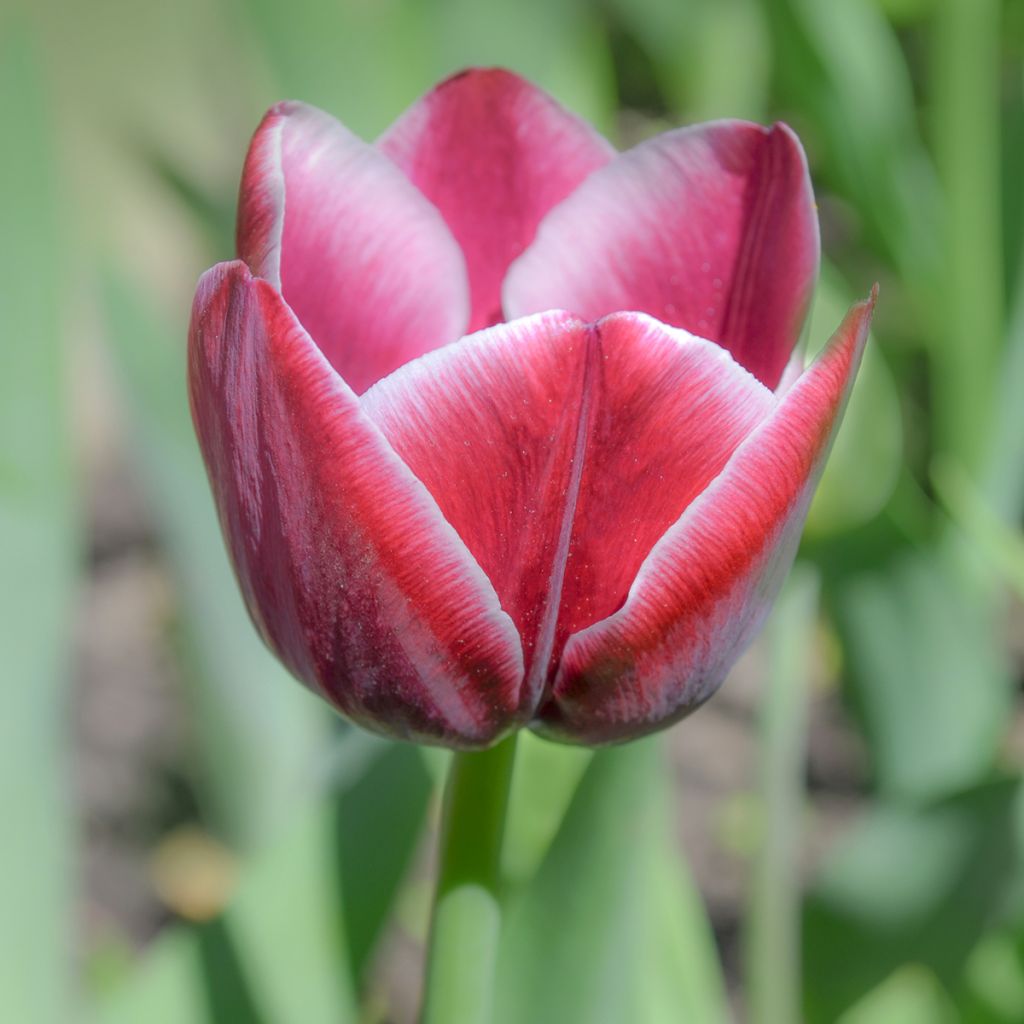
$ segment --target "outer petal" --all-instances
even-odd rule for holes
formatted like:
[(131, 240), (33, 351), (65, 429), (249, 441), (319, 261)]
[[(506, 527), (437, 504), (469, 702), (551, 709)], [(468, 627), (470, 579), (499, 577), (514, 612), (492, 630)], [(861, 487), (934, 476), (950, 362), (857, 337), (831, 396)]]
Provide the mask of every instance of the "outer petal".
[(818, 268), (819, 242), (816, 212), (804, 154), (794, 134), (782, 123), (769, 129), (740, 121), (722, 121), (665, 133), (635, 147), (595, 173), (541, 223), (535, 242), (509, 270), (504, 292), (506, 309), (514, 317), (558, 305), (591, 320), (617, 310), (639, 310), (723, 345), (766, 386), (775, 388), (800, 332)]
[(605, 617), (622, 605), (640, 564), (663, 533), (721, 470), (734, 449), (776, 404), (773, 395), (735, 364), (721, 348), (636, 314), (621, 314), (589, 327), (564, 314), (549, 313), (502, 325), (418, 360), (381, 382), (363, 397), (363, 405), (404, 461), (435, 496), (442, 511), (476, 557), (521, 632), (526, 660), (525, 717), (531, 717), (569, 633)]
[(660, 540), (641, 568), (623, 608), (610, 617), (572, 636), (564, 650), (551, 698), (539, 713), (543, 730), (576, 742), (603, 743), (639, 736), (684, 717), (712, 694), (761, 624), (792, 562), (804, 517), (833, 438), (866, 341), (875, 296), (852, 309), (825, 352), (782, 399), (777, 409), (736, 451), (722, 473)]
[(775, 408), (774, 396), (716, 345), (637, 313), (618, 313), (600, 320), (595, 331), (599, 352), (593, 388), (597, 397), (591, 418), (559, 624), (559, 652), (570, 635), (610, 615), (622, 606), (640, 567), (665, 532), (720, 473), (738, 446)]
[[(569, 113), (547, 95), (509, 71), (480, 69), (464, 72), (443, 82), (403, 115), (377, 143), (439, 209), (466, 255), (472, 294), (470, 331), (505, 320), (501, 305), (501, 284), (508, 266), (532, 240), (541, 217), (573, 191), (589, 173), (611, 160), (615, 150), (587, 124)], [(566, 303), (556, 300), (543, 308), (563, 308)]]
[(302, 104), (289, 102), (271, 108), (255, 134), (246, 160), (240, 193), (237, 239), (238, 253), (254, 273), (275, 285), (336, 370), (359, 392), (410, 359), (462, 336), (468, 315), (468, 287), (463, 256), (439, 214), (388, 160), (324, 112)]
[(455, 528), (494, 585), (502, 606), (514, 620), (522, 637), (526, 672), (522, 709), (524, 722), (532, 718), (544, 684), (552, 648), (587, 431), (588, 387), (588, 342), (586, 325), (564, 314), (551, 313), (492, 328), (415, 362), (381, 382), (363, 397), (363, 407), (402, 459), (433, 494), (448, 522)]
[(275, 290), (267, 282), (252, 278), (242, 263), (215, 266), (199, 283), (190, 332), (189, 381), (193, 414), (225, 536), (250, 612), (267, 643), (295, 674), (358, 723), (390, 735), (456, 746), (484, 745), (507, 728), (518, 705), (523, 671), (521, 645), (513, 624), (500, 608), (493, 589), (430, 497), (363, 413), (352, 390), (335, 374)]

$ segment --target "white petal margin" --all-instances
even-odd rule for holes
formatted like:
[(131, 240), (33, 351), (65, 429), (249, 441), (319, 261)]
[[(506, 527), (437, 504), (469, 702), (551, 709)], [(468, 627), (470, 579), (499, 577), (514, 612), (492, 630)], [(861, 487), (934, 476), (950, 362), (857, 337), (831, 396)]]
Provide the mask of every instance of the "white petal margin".
[(662, 537), (643, 564), (621, 610), (572, 636), (565, 647), (550, 699), (540, 710), (538, 730), (573, 742), (600, 744), (638, 736), (673, 723), (703, 703), (715, 690), (761, 626), (792, 563), (808, 507), (839, 424), (866, 342), (876, 293), (852, 309), (822, 355), (782, 397), (776, 409), (736, 450), (723, 471)]
[(336, 374), (276, 290), (237, 261), (210, 269), (199, 282), (190, 330), (189, 385), (193, 416), (227, 544), (249, 609), (265, 640), (294, 674), (358, 723), (386, 735), (459, 747), (486, 746), (513, 724), (523, 682), (521, 639), (492, 586), (423, 485), (400, 460), (343, 379)]
[(363, 142), (327, 113), (301, 103), (285, 102), (270, 109), (254, 136), (245, 165), (240, 193), (237, 238), (238, 254), (256, 275), (276, 286), (332, 364), (358, 393), (411, 358), (461, 337), (469, 316), (469, 286), (463, 254), (439, 212), (376, 147)]

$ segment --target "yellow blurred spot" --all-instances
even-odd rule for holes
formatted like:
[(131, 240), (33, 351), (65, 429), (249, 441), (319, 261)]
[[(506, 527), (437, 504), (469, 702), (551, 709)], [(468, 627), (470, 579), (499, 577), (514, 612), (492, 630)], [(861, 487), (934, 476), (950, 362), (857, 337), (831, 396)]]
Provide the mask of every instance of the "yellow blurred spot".
[(200, 828), (189, 825), (174, 830), (162, 839), (153, 852), (150, 863), (150, 874), (155, 891), (164, 904), (181, 917), (198, 922), (212, 919), (222, 912), (233, 892), (238, 872), (238, 859), (221, 843)]

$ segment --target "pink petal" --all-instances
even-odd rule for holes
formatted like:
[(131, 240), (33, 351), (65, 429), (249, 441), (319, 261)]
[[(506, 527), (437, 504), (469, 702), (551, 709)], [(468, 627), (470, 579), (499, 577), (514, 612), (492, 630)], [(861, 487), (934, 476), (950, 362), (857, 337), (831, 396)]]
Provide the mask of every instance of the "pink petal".
[(228, 545), (248, 607), (266, 642), (295, 674), (356, 722), (389, 735), (455, 746), (484, 745), (508, 728), (519, 708), (523, 669), (520, 640), (491, 586), (430, 497), (364, 414), (353, 391), (335, 374), (275, 289), (238, 262), (215, 267), (200, 280), (190, 332), (189, 381), (193, 416)]
[(362, 405), (407, 465), (427, 487), (483, 569), (522, 635), (527, 667), (525, 690), (539, 700), (568, 633), (611, 614), (621, 605), (641, 563), (661, 535), (725, 464), (734, 449), (774, 405), (773, 397), (714, 344), (690, 337), (638, 314), (620, 314), (590, 328), (565, 314), (547, 313), (493, 328), (408, 365), (365, 394)]
[(734, 362), (722, 348), (638, 313), (619, 313), (600, 320), (596, 333), (600, 356), (595, 373), (595, 402), (590, 424), (559, 625), (559, 652), (570, 635), (607, 617), (623, 605), (640, 566), (663, 535), (722, 470), (737, 447), (775, 408), (774, 396)]
[(532, 717), (543, 684), (551, 649), (578, 482), (574, 467), (579, 463), (586, 406), (587, 328), (566, 314), (551, 313), (495, 327), (424, 357), (382, 381), (363, 396), (362, 406), (402, 459), (436, 499), (446, 520), (454, 527), (493, 584), (503, 608), (510, 614), (522, 637), (526, 671), (525, 719)]
[(387, 159), (321, 110), (298, 103), (280, 103), (269, 111), (254, 136), (245, 164), (240, 194), (237, 240), (238, 253), (254, 273), (279, 288), (305, 329), (312, 335), (331, 364), (358, 393), (415, 356), (461, 337), (468, 317), (468, 286), (463, 256), (439, 214)]
[(640, 569), (624, 607), (606, 619), (573, 635), (565, 646), (552, 695), (540, 713), (543, 730), (572, 741), (593, 744), (635, 737), (668, 725), (696, 708), (714, 692), (740, 653), (759, 628), (791, 564), (806, 511), (839, 422), (867, 337), (875, 297), (853, 308), (825, 352), (781, 400), (775, 412), (738, 448), (722, 474), (693, 502), (659, 542)]
[(554, 307), (570, 309), (589, 321), (618, 310), (639, 310), (721, 344), (766, 386), (774, 389), (799, 336), (818, 268), (819, 244), (815, 206), (804, 154), (794, 134), (782, 123), (769, 129), (738, 121), (723, 121), (665, 133), (635, 147), (592, 175), (542, 222), (535, 242), (510, 269), (503, 292), (510, 317)]
[[(469, 70), (442, 83), (406, 112), (377, 143), (398, 165), (441, 212), (466, 256), (471, 289), (470, 331), (502, 321), (501, 284), (510, 263), (531, 243), (542, 216), (574, 190), (584, 178), (614, 156), (614, 149), (587, 124), (569, 113), (548, 96), (508, 70)], [(564, 303), (557, 301), (544, 308), (562, 308)]]

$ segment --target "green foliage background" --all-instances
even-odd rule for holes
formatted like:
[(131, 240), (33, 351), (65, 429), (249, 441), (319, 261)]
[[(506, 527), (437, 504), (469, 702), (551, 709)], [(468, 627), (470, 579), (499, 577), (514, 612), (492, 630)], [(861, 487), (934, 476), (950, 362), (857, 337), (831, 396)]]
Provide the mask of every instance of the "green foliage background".
[[(444, 757), (386, 744), (339, 725), (270, 660), (251, 631), (227, 566), (188, 418), (182, 367), (187, 311), (198, 272), (232, 253), (233, 196), (247, 140), (266, 106), (286, 95), (319, 104), (370, 138), (442, 76), (467, 65), (505, 64), (529, 77), (624, 145), (667, 126), (723, 115), (790, 121), (808, 148), (824, 226), (825, 265), (807, 344), (817, 350), (850, 302), (882, 282), (874, 340), (812, 515), (797, 571), (769, 628), (760, 731), (762, 829), (751, 858), (740, 987), (730, 1005), (703, 906), (672, 837), (670, 794), (658, 742), (593, 754), (527, 741), (516, 780), (508, 851), (509, 899), (497, 1019), (503, 1022), (749, 1021), (1014, 1023), (1024, 1020), (1024, 849), (1020, 664), (1012, 661), (1009, 623), (1024, 594), (1024, 235), (1024, 6), (1015, 0), (299, 0), (185, 0), (173, 5), (117, 0), (49, 0), (0, 8), (0, 438), (0, 646), (4, 684), (0, 746), (0, 1013), (23, 1023), (277, 1024), (391, 1020), (386, 994), (368, 982), (376, 943), (392, 917), (422, 922), (425, 892), (407, 872), (428, 817)], [(76, 427), (84, 352), (101, 352), (176, 582), (181, 675), (196, 753), (192, 776), (197, 822), (241, 864), (222, 911), (169, 923), (141, 956), (81, 948), (77, 910), (79, 819), (70, 793), (71, 626), (87, 559)], [(863, 737), (871, 777), (867, 808), (805, 885), (794, 871), (806, 812), (807, 663), (823, 629), (833, 638), (843, 696)]]

